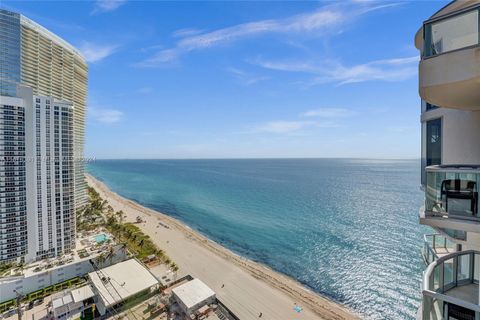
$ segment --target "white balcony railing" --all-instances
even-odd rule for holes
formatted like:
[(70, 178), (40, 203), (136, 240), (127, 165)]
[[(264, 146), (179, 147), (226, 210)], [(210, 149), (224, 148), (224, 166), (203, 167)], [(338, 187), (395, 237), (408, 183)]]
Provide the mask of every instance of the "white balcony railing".
[(429, 265), (424, 273), (422, 293), (423, 294), (422, 305), (422, 319), (450, 319), (450, 312), (461, 310), (463, 314), (467, 315), (469, 319), (477, 319), (480, 314), (480, 307), (478, 295), (478, 284), (480, 271), (480, 251), (467, 250), (465, 251), (456, 252), (440, 257)]

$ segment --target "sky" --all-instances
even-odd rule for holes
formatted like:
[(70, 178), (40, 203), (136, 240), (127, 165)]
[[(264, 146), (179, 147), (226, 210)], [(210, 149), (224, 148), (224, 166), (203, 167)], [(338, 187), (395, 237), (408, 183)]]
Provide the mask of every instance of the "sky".
[(229, 158), (326, 157), (387, 158), (420, 158), (420, 100), (418, 94), (418, 52), (413, 43), (413, 37), (424, 21), (449, 1), (374, 1), (362, 0), (290, 2), (260, 1), (196, 1), (192, 2), (103, 0), (98, 1), (19, 1), (0, 0), (1, 7), (21, 13), (41, 24), (78, 48), (89, 63), (89, 82), (86, 136), (86, 156), (97, 158)]

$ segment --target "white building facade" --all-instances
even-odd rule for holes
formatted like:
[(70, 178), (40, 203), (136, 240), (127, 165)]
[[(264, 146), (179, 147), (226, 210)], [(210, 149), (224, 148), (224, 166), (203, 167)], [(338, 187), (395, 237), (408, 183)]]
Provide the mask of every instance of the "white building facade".
[(425, 205), (420, 210), (420, 224), (432, 227), (433, 233), (424, 236), (425, 242), (423, 252), (426, 268), (423, 274), (422, 293), (422, 302), (417, 319), (480, 320), (480, 217), (479, 208), (480, 170), (480, 65), (480, 0), (466, 0), (464, 1), (453, 1), (426, 20), (415, 36), (415, 44), (421, 54), (419, 70), (419, 92), (422, 99), (422, 186), (425, 192)]
[(3, 158), (3, 170), (0, 182), (0, 214), (3, 230), (0, 240), (0, 261), (14, 262), (31, 261), (60, 255), (71, 250), (75, 245), (74, 185), (73, 146), (73, 107), (71, 103), (59, 101), (51, 97), (34, 96), (31, 89), (20, 86), (17, 90), (19, 97), (0, 96), (0, 110), (2, 126), (0, 130), (0, 134), (3, 138), (3, 145), (0, 149), (0, 154)]
[(27, 260), (40, 259), (61, 255), (74, 247), (75, 239), (74, 192), (73, 143), (73, 107), (71, 103), (58, 101), (51, 97), (33, 96), (33, 108), (26, 112), (26, 129), (27, 137), (26, 146), (27, 198), (29, 247), (28, 248)]
[(7, 97), (0, 96), (0, 210), (0, 261), (12, 261), (27, 254), (27, 219), (26, 196), (26, 169), (24, 164), (25, 152), (25, 109), (24, 100), (19, 98)]

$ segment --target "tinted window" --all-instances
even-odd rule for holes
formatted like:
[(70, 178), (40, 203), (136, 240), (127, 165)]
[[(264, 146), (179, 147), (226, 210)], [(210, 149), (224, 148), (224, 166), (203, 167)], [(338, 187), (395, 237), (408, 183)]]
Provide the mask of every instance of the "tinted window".
[(427, 122), (426, 131), (426, 165), (428, 166), (433, 165), (437, 165), (441, 164), (441, 155), (442, 147), (441, 149), (442, 139), (442, 119), (434, 119), (436, 120), (431, 120)]
[(426, 57), (463, 48), (479, 44), (479, 18), (478, 9), (439, 21), (430, 23), (425, 25), (424, 36), (424, 54)]

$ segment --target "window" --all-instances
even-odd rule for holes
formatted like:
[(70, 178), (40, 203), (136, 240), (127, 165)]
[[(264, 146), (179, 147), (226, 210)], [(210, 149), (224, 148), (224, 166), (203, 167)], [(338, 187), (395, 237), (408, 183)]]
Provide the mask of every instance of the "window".
[(440, 118), (428, 121), (426, 125), (426, 166), (435, 165), (441, 165), (442, 141), (442, 119)]
[(479, 44), (479, 13), (477, 9), (471, 11), (438, 21), (426, 24), (424, 27), (424, 56), (427, 57), (442, 53), (451, 51)]
[(426, 103), (425, 106), (425, 111), (428, 111), (433, 110), (438, 108), (438, 107), (429, 103)]

